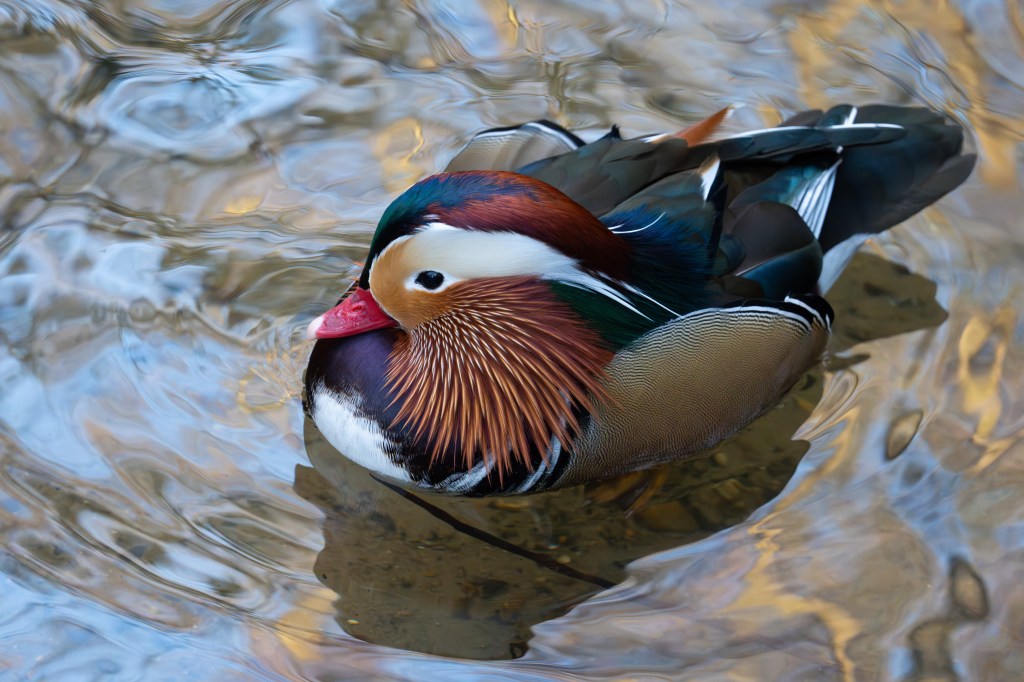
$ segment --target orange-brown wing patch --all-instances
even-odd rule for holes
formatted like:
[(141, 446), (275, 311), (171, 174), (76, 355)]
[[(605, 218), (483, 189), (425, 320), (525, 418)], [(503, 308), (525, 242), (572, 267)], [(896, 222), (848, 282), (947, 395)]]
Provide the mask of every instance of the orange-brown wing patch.
[(722, 109), (709, 117), (674, 134), (673, 137), (679, 138), (684, 140), (691, 146), (701, 143), (711, 136), (729, 115), (734, 107), (730, 106)]

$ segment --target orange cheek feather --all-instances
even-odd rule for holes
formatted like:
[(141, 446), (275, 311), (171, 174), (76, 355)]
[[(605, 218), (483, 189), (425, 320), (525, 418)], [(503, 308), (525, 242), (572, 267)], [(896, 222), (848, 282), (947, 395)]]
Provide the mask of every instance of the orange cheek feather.
[(447, 294), (447, 290), (436, 293), (407, 289), (404, 282), (415, 269), (407, 262), (410, 256), (406, 252), (405, 244), (399, 244), (383, 253), (374, 264), (370, 277), (370, 288), (380, 305), (407, 331), (413, 330), (420, 325), (442, 314), (452, 304)]

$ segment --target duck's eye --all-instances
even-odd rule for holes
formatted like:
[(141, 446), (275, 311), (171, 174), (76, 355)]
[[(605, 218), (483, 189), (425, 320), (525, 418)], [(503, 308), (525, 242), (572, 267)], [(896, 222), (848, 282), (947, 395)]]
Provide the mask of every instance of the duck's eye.
[(444, 275), (440, 272), (428, 270), (420, 272), (416, 277), (415, 282), (428, 290), (434, 290), (441, 286), (444, 282)]

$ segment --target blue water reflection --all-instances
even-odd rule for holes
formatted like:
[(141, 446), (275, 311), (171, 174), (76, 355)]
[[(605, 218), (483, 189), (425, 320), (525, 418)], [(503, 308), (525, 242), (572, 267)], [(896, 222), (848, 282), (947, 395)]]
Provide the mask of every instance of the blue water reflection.
[[(1024, 559), (1024, 394), (1020, 198), (1024, 48), (1017, 7), (991, 0), (795, 3), (755, 0), (729, 6), (687, 2), (481, 2), (0, 0), (0, 596), (0, 670), (17, 679), (566, 679), (661, 675), (669, 678), (908, 679), (929, 675), (1011, 680), (1023, 666), (1024, 599), (1019, 578)], [(536, 553), (621, 585), (607, 592), (458, 532), (336, 459), (303, 417), (299, 389), (309, 347), (300, 331), (355, 275), (377, 217), (396, 192), (441, 167), (475, 130), (547, 116), (593, 137), (617, 121), (630, 135), (679, 128), (731, 103), (741, 105), (730, 126), (772, 125), (792, 111), (841, 101), (925, 104), (964, 123), (980, 156), (978, 172), (960, 191), (865, 248), (834, 301), (842, 325), (828, 364), (764, 422), (699, 464), (667, 468), (665, 487), (638, 512), (626, 511), (649, 481), (643, 477), (518, 501), (438, 501), (456, 518)]]

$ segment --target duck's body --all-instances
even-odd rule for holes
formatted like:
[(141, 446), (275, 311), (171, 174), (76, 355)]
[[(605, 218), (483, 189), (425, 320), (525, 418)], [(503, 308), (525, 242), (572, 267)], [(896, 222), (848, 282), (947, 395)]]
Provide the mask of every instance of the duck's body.
[(833, 313), (816, 291), (826, 291), (862, 239), (900, 222), (960, 184), (970, 172), (974, 157), (961, 155), (961, 130), (926, 110), (847, 106), (801, 114), (780, 128), (698, 145), (722, 117), (677, 135), (623, 141), (616, 132), (587, 145), (554, 124), (536, 123), (479, 134), (440, 174), (416, 184), (391, 205), (380, 222), (355, 293), (309, 326), (318, 339), (306, 373), (309, 412), (326, 438), (347, 457), (378, 473), (433, 490), (460, 494), (525, 493), (582, 483), (702, 452), (769, 409), (823, 353)]

